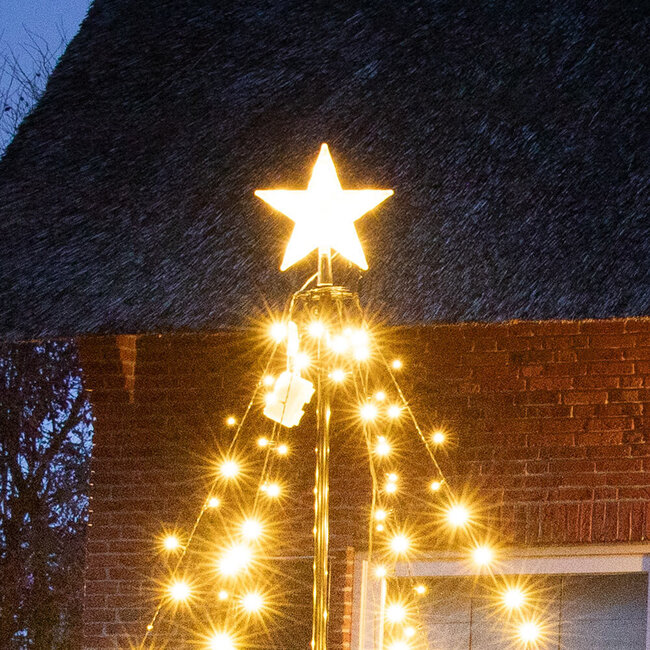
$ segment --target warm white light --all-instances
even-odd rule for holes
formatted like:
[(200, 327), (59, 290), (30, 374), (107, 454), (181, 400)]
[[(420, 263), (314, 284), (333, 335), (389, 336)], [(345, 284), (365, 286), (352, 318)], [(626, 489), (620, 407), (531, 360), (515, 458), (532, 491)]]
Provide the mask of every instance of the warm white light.
[(405, 553), (408, 549), (410, 545), (410, 540), (403, 534), (396, 534), (391, 540), (390, 545), (393, 552), (400, 554)]
[(176, 601), (181, 602), (186, 601), (190, 597), (191, 591), (190, 587), (186, 582), (180, 581), (176, 581), (170, 585), (169, 589), (169, 593), (172, 599)]
[(403, 362), (399, 359), (394, 359), (391, 364), (391, 366), (394, 370), (398, 370), (402, 369), (403, 366)]
[(392, 483), (396, 483), (398, 481), (398, 477), (396, 473), (389, 473), (387, 476), (388, 481)]
[(220, 590), (218, 593), (218, 599), (222, 601), (224, 601), (228, 599), (229, 598), (229, 594), (228, 591), (224, 590)]
[(406, 617), (407, 613), (406, 608), (400, 603), (393, 603), (387, 606), (386, 613), (386, 617), (389, 622), (395, 624), (403, 622)]
[(277, 343), (282, 342), (287, 335), (287, 326), (283, 323), (278, 322), (272, 324), (270, 328), (270, 334), (272, 339)]
[(211, 497), (208, 501), (207, 506), (212, 509), (217, 508), (220, 506), (221, 502), (219, 498), (217, 497)]
[(384, 491), (389, 494), (395, 494), (397, 491), (397, 487), (396, 483), (390, 481), (386, 483), (384, 487)]
[(386, 393), (383, 391), (377, 391), (374, 396), (374, 400), (381, 402), (385, 400), (386, 398)]
[(438, 480), (434, 480), (430, 485), (430, 489), (435, 492), (439, 491), (442, 485), (442, 482)]
[(232, 460), (225, 460), (221, 465), (220, 469), (221, 475), (227, 478), (233, 478), (238, 475), (240, 470), (239, 465), (236, 461)]
[(378, 578), (383, 578), (385, 577), (387, 573), (386, 568), (382, 566), (378, 566), (375, 570), (375, 576)]
[(453, 506), (448, 510), (447, 515), (447, 519), (450, 524), (455, 527), (462, 527), (466, 525), (469, 521), (469, 511), (462, 504), (458, 504)]
[(225, 633), (216, 633), (210, 640), (210, 644), (209, 646), (210, 650), (238, 650), (233, 639), (229, 634)]
[(274, 391), (270, 391), (264, 395), (264, 401), (266, 406), (270, 406), (276, 403), (278, 399), (278, 398)]
[(353, 354), (354, 358), (358, 361), (366, 361), (370, 356), (370, 350), (366, 347), (356, 347)]
[(411, 638), (416, 635), (416, 630), (414, 626), (409, 626), (405, 628), (404, 633), (407, 638)]
[(271, 375), (265, 375), (263, 379), (263, 384), (268, 387), (273, 386), (275, 382), (275, 378)]
[(226, 425), (230, 427), (232, 427), (236, 425), (237, 423), (237, 421), (235, 417), (233, 416), (228, 416), (226, 419)]
[(331, 372), (329, 376), (335, 382), (339, 383), (345, 380), (345, 372), (341, 369), (336, 369)]
[(520, 588), (516, 587), (509, 587), (503, 594), (503, 602), (506, 607), (511, 610), (520, 609), (524, 605), (525, 601), (525, 594)]
[(366, 421), (371, 421), (377, 417), (377, 407), (370, 403), (367, 403), (360, 407), (360, 414), (362, 419)]
[(247, 539), (251, 540), (255, 540), (259, 538), (262, 533), (262, 526), (260, 522), (254, 519), (246, 519), (241, 526), (242, 535)]
[(391, 450), (391, 446), (390, 445), (384, 436), (380, 436), (375, 447), (375, 453), (380, 456), (385, 456), (389, 454)]
[(446, 439), (445, 434), (441, 431), (437, 431), (433, 434), (432, 439), (435, 444), (442, 444), (445, 440)]
[(383, 509), (377, 509), (374, 514), (374, 518), (378, 521), (383, 521), (385, 520), (387, 516), (387, 512)]
[(401, 413), (401, 409), (399, 405), (390, 405), (387, 411), (389, 417), (393, 419), (397, 418), (399, 417)]
[(229, 547), (223, 554), (219, 560), (218, 565), (220, 573), (227, 576), (233, 576), (245, 569), (251, 561), (252, 557), (251, 550), (245, 545), (240, 544)]
[(478, 546), (473, 550), (472, 555), (474, 563), (479, 566), (487, 566), (492, 562), (494, 558), (494, 554), (491, 548), (484, 546)]
[(165, 550), (170, 551), (174, 551), (179, 549), (181, 545), (179, 539), (174, 535), (169, 535), (164, 538), (163, 543)]
[(257, 190), (254, 194), (294, 221), (295, 225), (280, 270), (285, 270), (316, 249), (325, 250), (335, 249), (344, 257), (364, 270), (368, 268), (364, 253), (354, 225), (355, 221), (391, 195), (393, 190), (342, 190), (327, 144), (322, 144), (307, 190)]
[(518, 631), (518, 635), (521, 641), (525, 643), (535, 643), (539, 639), (541, 630), (538, 624), (533, 621), (523, 621), (519, 626)]
[(276, 498), (280, 495), (281, 491), (279, 484), (275, 483), (269, 483), (265, 491), (267, 495), (268, 496), (272, 498)]
[(277, 449), (277, 453), (282, 456), (284, 456), (288, 454), (288, 447), (285, 443), (278, 445)]
[(378, 532), (382, 532), (386, 529), (385, 528), (384, 524), (380, 523), (378, 525), (377, 523), (375, 530)]
[(269, 443), (269, 442), (268, 438), (264, 437), (260, 437), (257, 441), (257, 445), (262, 448), (264, 448), (268, 447)]
[(407, 642), (400, 640), (395, 640), (397, 641), (392, 642), (390, 646), (389, 645), (388, 650), (409, 650), (409, 646)]
[(311, 336), (315, 338), (321, 338), (325, 333), (325, 326), (319, 321), (313, 321), (308, 327), (308, 331)]
[(419, 595), (424, 595), (427, 591), (426, 585), (420, 584), (414, 588), (415, 592)]
[(339, 335), (333, 337), (330, 341), (330, 346), (333, 351), (337, 354), (342, 354), (348, 349), (349, 343), (345, 337)]
[(308, 368), (311, 362), (309, 356), (305, 353), (298, 353), (294, 358), (294, 365), (296, 369), (301, 370)]
[(255, 592), (249, 592), (242, 597), (241, 603), (243, 608), (249, 613), (256, 613), (260, 611), (263, 606), (263, 598), (259, 593)]

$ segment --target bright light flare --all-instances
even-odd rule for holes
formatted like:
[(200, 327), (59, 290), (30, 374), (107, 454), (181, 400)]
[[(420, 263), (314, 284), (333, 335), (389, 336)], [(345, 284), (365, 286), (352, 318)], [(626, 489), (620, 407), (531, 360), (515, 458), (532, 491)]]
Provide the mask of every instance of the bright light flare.
[(217, 497), (212, 497), (208, 500), (207, 504), (207, 508), (215, 509), (219, 507), (221, 503), (221, 500)]
[(306, 353), (302, 352), (295, 355), (294, 360), (294, 365), (296, 369), (301, 370), (308, 368), (311, 362), (310, 357)]
[(371, 421), (376, 418), (378, 413), (377, 409), (375, 405), (370, 403), (366, 403), (360, 407), (360, 414), (361, 418), (365, 421)]
[(179, 602), (186, 602), (190, 598), (191, 594), (191, 590), (189, 585), (185, 582), (181, 580), (177, 580), (169, 586), (169, 595), (174, 601)]
[(397, 491), (397, 487), (396, 483), (389, 481), (384, 485), (384, 491), (388, 494), (395, 494)]
[(179, 538), (175, 535), (167, 535), (163, 540), (163, 545), (165, 550), (170, 552), (178, 550), (181, 546)]
[(391, 603), (386, 609), (386, 618), (390, 623), (395, 624), (402, 623), (405, 619), (407, 615), (407, 610), (405, 606), (401, 603)]
[(237, 650), (237, 646), (232, 636), (225, 632), (220, 632), (222, 633), (217, 633), (213, 636), (211, 638), (208, 646), (210, 650)]
[(271, 483), (266, 486), (265, 492), (268, 497), (272, 498), (276, 498), (280, 496), (281, 492), (281, 486), (277, 483)]
[(430, 487), (431, 491), (435, 492), (439, 491), (442, 486), (442, 482), (438, 480), (434, 480), (430, 485)]
[(331, 380), (337, 383), (341, 383), (345, 380), (346, 374), (342, 369), (336, 369), (331, 372), (329, 376)]
[(288, 330), (286, 324), (279, 322), (271, 324), (269, 331), (271, 337), (276, 343), (280, 343), (286, 338)]
[(493, 550), (489, 547), (484, 545), (480, 545), (473, 549), (472, 554), (473, 563), (480, 567), (485, 567), (489, 565), (493, 562), (494, 558), (494, 554)]
[(276, 450), (278, 455), (282, 456), (286, 456), (287, 455), (289, 450), (287, 445), (283, 443), (283, 444), (278, 445), (277, 449)]
[(536, 622), (531, 620), (520, 622), (517, 631), (517, 635), (520, 641), (525, 644), (528, 645), (536, 644), (539, 640), (541, 635), (541, 630), (540, 625)]
[(237, 424), (237, 420), (236, 419), (234, 416), (228, 416), (225, 421), (225, 422), (228, 427), (232, 427), (236, 425)]
[(444, 443), (446, 439), (444, 432), (440, 431), (435, 431), (432, 437), (432, 442), (433, 440), (434, 444), (439, 445)]
[(375, 520), (379, 521), (383, 521), (386, 519), (387, 515), (388, 514), (386, 510), (382, 509), (377, 509), (374, 514), (374, 516)]
[(246, 539), (251, 540), (257, 540), (261, 536), (263, 529), (262, 524), (258, 520), (254, 519), (247, 519), (242, 522), (241, 529), (242, 534)]
[(525, 604), (526, 596), (523, 590), (518, 587), (509, 587), (502, 593), (502, 601), (505, 607), (510, 610), (519, 610)]
[(467, 508), (461, 504), (454, 504), (447, 512), (447, 520), (450, 525), (456, 528), (461, 528), (466, 526), (469, 522), (470, 518), (470, 514)]
[(314, 321), (308, 325), (308, 334), (314, 338), (320, 338), (326, 333), (326, 329), (322, 322), (318, 321)]
[(403, 554), (407, 552), (410, 547), (411, 543), (409, 539), (406, 535), (402, 534), (397, 534), (390, 540), (390, 546), (392, 551), (397, 554)]
[(265, 375), (262, 381), (265, 386), (269, 387), (273, 386), (275, 382), (275, 378), (271, 375)]
[(399, 405), (393, 404), (388, 407), (387, 411), (388, 417), (392, 419), (396, 419), (400, 417), (401, 413), (401, 408)]
[(426, 586), (422, 584), (420, 584), (416, 586), (415, 585), (414, 590), (418, 595), (422, 595), (426, 594), (427, 590)]
[(229, 595), (228, 591), (222, 589), (218, 592), (217, 596), (220, 601), (224, 601), (229, 599)]
[(399, 359), (394, 359), (391, 364), (392, 369), (398, 371), (402, 369), (403, 367), (403, 362)]
[(391, 450), (391, 446), (384, 436), (379, 436), (375, 448), (375, 453), (379, 456), (386, 456), (390, 454)]
[(225, 460), (221, 463), (220, 470), (221, 475), (226, 478), (234, 478), (239, 474), (240, 470), (239, 464), (235, 460), (229, 459)]
[(269, 443), (269, 439), (265, 437), (261, 437), (257, 439), (257, 446), (261, 448), (265, 448), (268, 447)]
[(380, 579), (385, 577), (387, 575), (387, 571), (385, 567), (381, 566), (377, 566), (375, 569), (375, 576)]
[(385, 400), (387, 396), (385, 392), (383, 391), (377, 391), (374, 395), (374, 399), (379, 402), (381, 402)]
[(410, 646), (409, 645), (406, 641), (401, 640), (397, 640), (393, 642), (388, 646), (388, 650), (410, 650)]
[(241, 604), (244, 610), (249, 613), (259, 613), (263, 607), (264, 603), (263, 597), (257, 592), (248, 592), (243, 596), (241, 600)]
[(218, 561), (218, 569), (221, 574), (227, 576), (234, 576), (247, 568), (252, 560), (252, 554), (250, 548), (242, 544), (237, 544), (227, 549)]

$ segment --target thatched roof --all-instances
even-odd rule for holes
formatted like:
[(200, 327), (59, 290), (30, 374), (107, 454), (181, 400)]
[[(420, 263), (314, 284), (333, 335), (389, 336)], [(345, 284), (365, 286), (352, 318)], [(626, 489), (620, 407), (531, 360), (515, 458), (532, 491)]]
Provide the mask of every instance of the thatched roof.
[(329, 143), (345, 187), (394, 188), (395, 196), (358, 223), (370, 267), (360, 286), (363, 297), (394, 322), (619, 316), (647, 314), (650, 297), (650, 227), (648, 221), (647, 70), (642, 63), (650, 33), (640, 4), (593, 0), (579, 3), (386, 1), (352, 2), (165, 0), (97, 0), (54, 73), (39, 107), (26, 121), (0, 165), (0, 336), (27, 337), (98, 332), (129, 332), (213, 329), (245, 322), (255, 305), (279, 304), (313, 271), (313, 259), (282, 275), (277, 268), (292, 224), (253, 196), (255, 188), (304, 187), (321, 141)]

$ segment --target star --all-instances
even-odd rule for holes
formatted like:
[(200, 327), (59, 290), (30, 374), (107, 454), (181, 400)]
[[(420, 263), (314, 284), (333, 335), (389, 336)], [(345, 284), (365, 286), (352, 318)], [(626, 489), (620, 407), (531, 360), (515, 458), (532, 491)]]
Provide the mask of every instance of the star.
[(336, 250), (341, 255), (364, 270), (368, 268), (367, 262), (354, 223), (358, 219), (393, 194), (393, 190), (344, 190), (341, 186), (327, 144), (322, 144), (307, 190), (257, 190), (254, 194), (294, 221), (295, 225), (280, 268), (284, 271), (316, 249), (323, 251)]

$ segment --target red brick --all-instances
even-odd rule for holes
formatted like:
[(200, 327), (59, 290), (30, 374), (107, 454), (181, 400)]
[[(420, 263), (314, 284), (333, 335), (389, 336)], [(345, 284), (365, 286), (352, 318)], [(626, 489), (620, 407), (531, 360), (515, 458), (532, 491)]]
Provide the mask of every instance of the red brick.
[(564, 392), (562, 396), (562, 401), (566, 404), (603, 404), (607, 402), (608, 396), (607, 391), (582, 391), (574, 390)]

